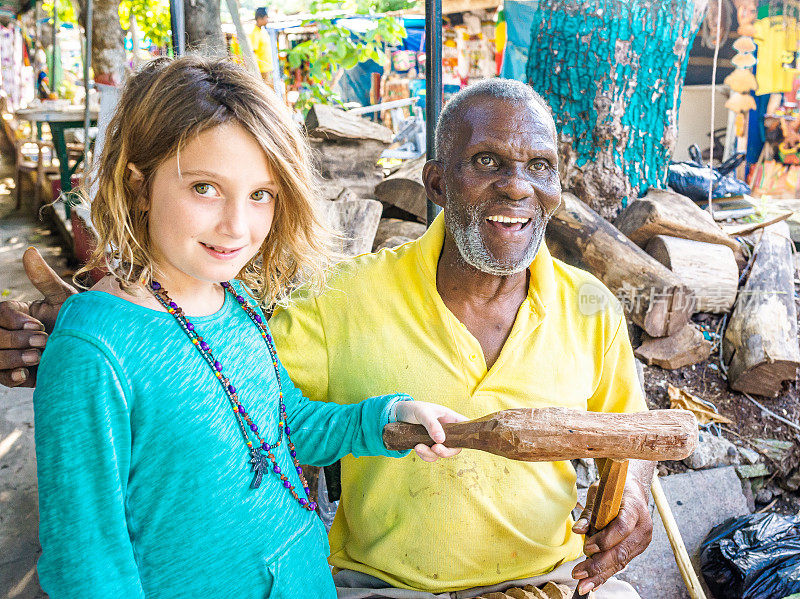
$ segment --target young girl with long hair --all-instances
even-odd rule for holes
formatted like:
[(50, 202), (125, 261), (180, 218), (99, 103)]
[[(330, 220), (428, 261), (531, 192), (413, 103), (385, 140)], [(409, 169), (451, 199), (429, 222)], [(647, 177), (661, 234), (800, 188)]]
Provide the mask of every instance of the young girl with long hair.
[[(42, 359), (34, 398), (42, 554), (38, 564), (41, 586), (53, 598), (299, 597), (332, 598), (336, 595), (327, 563), (328, 544), (299, 464), (325, 465), (346, 454), (402, 456), (383, 447), (382, 428), (393, 419), (424, 424), (437, 444), (445, 441), (441, 423), (461, 419), (454, 411), (399, 395), (368, 398), (351, 406), (308, 401), (294, 386), (278, 357), (260, 305), (284, 301), (288, 290), (299, 278), (320, 276), (325, 261), (325, 235), (317, 215), (307, 145), (287, 110), (262, 83), (229, 61), (190, 58), (153, 60), (129, 80), (110, 126), (96, 178), (97, 189), (91, 209), (99, 243), (86, 269), (105, 268), (111, 273), (87, 292), (71, 297), (64, 305)], [(429, 461), (456, 453), (440, 445), (416, 447), (420, 457)]]

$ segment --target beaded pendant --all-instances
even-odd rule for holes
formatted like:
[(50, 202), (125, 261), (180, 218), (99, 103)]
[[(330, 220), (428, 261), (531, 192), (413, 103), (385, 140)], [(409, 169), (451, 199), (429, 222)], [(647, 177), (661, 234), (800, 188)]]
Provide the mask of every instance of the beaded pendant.
[[(280, 417), (276, 441), (268, 442), (263, 439), (256, 424), (240, 401), (236, 388), (223, 373), (223, 366), (214, 356), (210, 347), (197, 332), (196, 328), (187, 318), (183, 310), (173, 301), (158, 282), (152, 281), (149, 288), (156, 299), (176, 320), (210, 368), (229, 400), (250, 456), (249, 464), (254, 476), (249, 488), (255, 489), (260, 486), (264, 473), (270, 471), (279, 478), (283, 486), (305, 510), (314, 511), (317, 504), (310, 500), (310, 490), (297, 458), (295, 445), (292, 443), (283, 396), (279, 363), (273, 340), (261, 316), (250, 306), (245, 297), (237, 293), (229, 282), (220, 283), (226, 293), (231, 294), (256, 326), (266, 344), (271, 357), (278, 385)], [(286, 474), (281, 471), (273, 452), (282, 442), (285, 435), (290, 455), (297, 473), (301, 481), (306, 498), (300, 497)], [(253, 443), (252, 436), (257, 442)]]

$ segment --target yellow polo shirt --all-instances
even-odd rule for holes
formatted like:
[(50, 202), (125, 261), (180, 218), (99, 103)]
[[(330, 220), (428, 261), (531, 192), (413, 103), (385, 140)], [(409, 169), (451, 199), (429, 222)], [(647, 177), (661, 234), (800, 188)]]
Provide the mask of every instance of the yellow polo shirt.
[[(343, 264), (321, 296), (301, 298), (288, 309), (278, 311), (270, 323), (280, 356), (292, 378), (309, 398), (346, 404), (384, 393), (406, 392), (418, 400), (440, 403), (472, 418), (508, 408), (561, 406), (575, 409), (613, 412), (646, 411), (625, 324), (615, 299), (594, 276), (553, 259), (543, 244), (532, 265), (528, 297), (520, 308), (509, 337), (497, 361), (488, 372), (479, 343), (446, 307), (436, 290), (435, 273), (444, 238), (444, 226), (441, 214), (422, 238), (397, 248), (357, 257)], [(474, 450), (463, 450), (457, 457), (429, 464), (412, 454), (401, 459), (346, 456), (342, 461), (342, 499), (329, 535), (332, 566), (360, 571), (383, 579), (394, 586), (439, 593), (538, 575), (581, 555), (583, 538), (571, 532), (570, 512), (576, 504), (575, 472), (568, 461), (548, 463), (518, 462)]]
[(249, 36), (249, 40), (256, 58), (258, 68), (261, 73), (271, 73), (273, 69), (272, 55), (268, 36), (261, 27), (255, 25)]

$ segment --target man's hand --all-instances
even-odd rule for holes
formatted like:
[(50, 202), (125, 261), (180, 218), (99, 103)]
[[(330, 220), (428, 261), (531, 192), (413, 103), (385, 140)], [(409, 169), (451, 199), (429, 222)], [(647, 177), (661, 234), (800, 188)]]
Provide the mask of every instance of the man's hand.
[[(632, 459), (629, 464), (628, 476), (617, 517), (598, 533), (584, 540), (584, 553), (589, 557), (573, 569), (572, 576), (579, 581), (578, 589), (581, 594), (587, 594), (590, 590), (595, 589), (608, 579), (621, 570), (635, 557), (643, 552), (650, 543), (652, 536), (652, 521), (648, 507), (650, 482), (653, 475), (655, 463)], [(599, 484), (595, 482), (589, 489), (585, 508), (572, 530), (580, 535), (588, 532), (593, 500)]]
[(43, 299), (27, 303), (12, 301), (0, 303), (0, 384), (11, 387), (20, 386), (35, 386), (35, 368), (41, 356), (41, 351), (47, 341), (47, 334), (52, 331), (60, 307), (69, 296), (78, 292), (74, 288), (60, 279), (54, 270), (50, 268), (35, 248), (28, 248), (23, 256), (23, 263), (27, 276), (33, 284), (43, 295)]

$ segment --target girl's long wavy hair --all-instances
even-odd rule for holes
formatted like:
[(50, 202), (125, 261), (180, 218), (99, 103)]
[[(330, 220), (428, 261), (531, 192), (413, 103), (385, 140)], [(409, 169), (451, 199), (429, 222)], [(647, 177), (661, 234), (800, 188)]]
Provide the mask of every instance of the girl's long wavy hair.
[[(91, 218), (99, 239), (90, 259), (78, 274), (97, 268), (106, 269), (118, 277), (126, 290), (136, 289), (142, 282), (149, 282), (156, 273), (148, 230), (148, 197), (156, 169), (166, 160), (178, 153), (187, 140), (206, 130), (225, 123), (236, 122), (253, 135), (264, 152), (277, 183), (278, 191), (272, 227), (259, 252), (247, 263), (238, 276), (253, 290), (260, 302), (267, 306), (283, 303), (292, 287), (301, 282), (317, 287), (322, 285), (326, 269), (333, 257), (331, 250), (334, 234), (324, 223), (317, 209), (318, 199), (314, 191), (316, 176), (311, 164), (309, 145), (292, 119), (290, 111), (262, 81), (229, 60), (186, 56), (177, 59), (159, 58), (148, 62), (128, 80), (109, 126), (99, 166), (81, 193), (88, 200), (88, 187), (97, 187), (91, 202)], [(143, 176), (143, 182), (132, 180), (129, 165), (134, 165)]]

